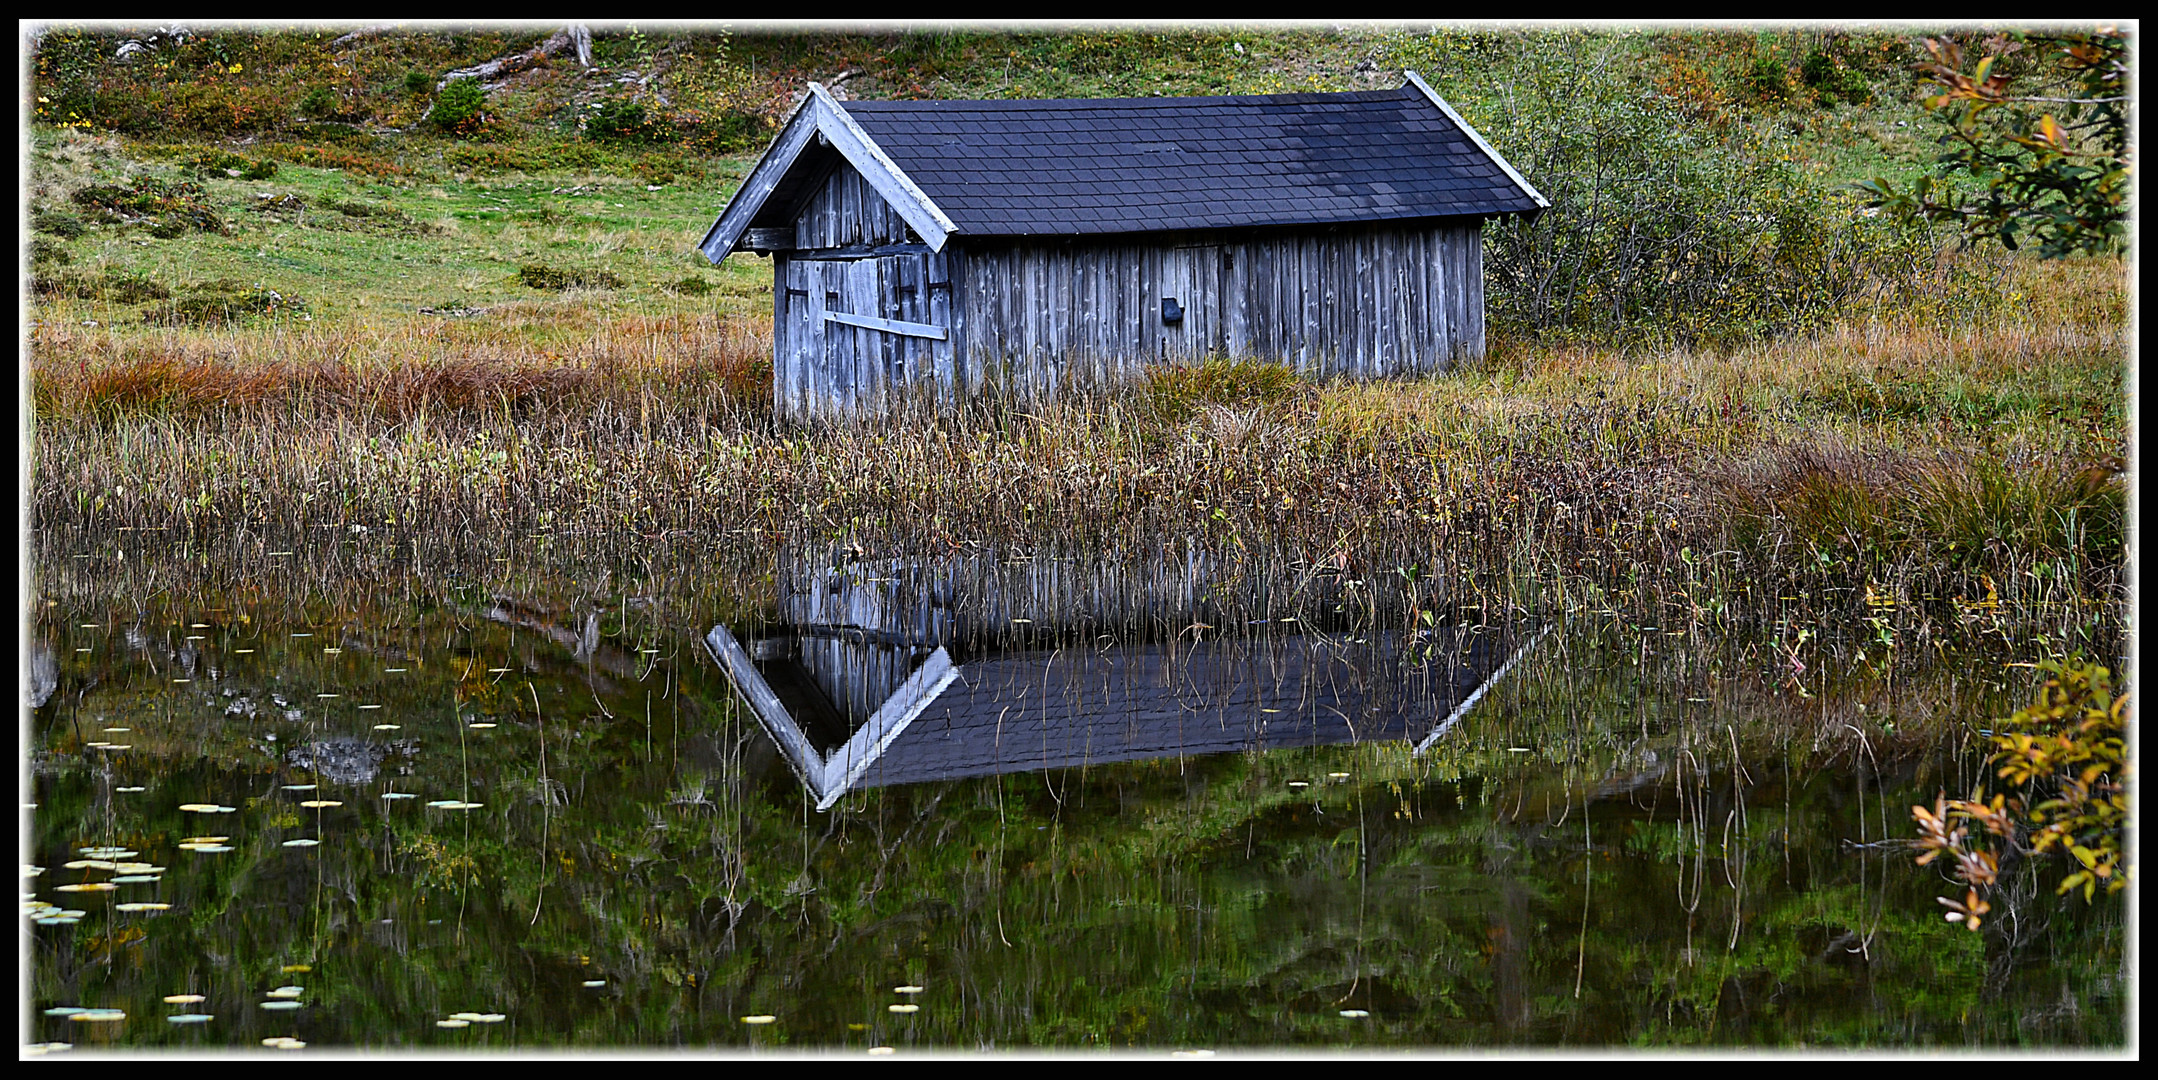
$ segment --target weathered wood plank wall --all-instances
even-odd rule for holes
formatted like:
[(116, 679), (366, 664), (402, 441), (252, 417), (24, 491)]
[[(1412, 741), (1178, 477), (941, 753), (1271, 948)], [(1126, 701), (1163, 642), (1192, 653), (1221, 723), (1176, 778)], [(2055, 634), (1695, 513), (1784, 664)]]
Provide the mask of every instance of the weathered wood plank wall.
[(817, 194), (812, 197), (796, 219), (795, 249), (808, 250), (903, 243), (913, 239), (903, 218), (876, 192), (858, 171), (843, 164), (834, 169)]
[[(1069, 379), (1090, 380), (1132, 374), (1143, 364), (1221, 356), (1275, 360), (1314, 376), (1382, 377), (1443, 371), (1484, 351), (1480, 227), (1473, 223), (1147, 244), (1141, 242), (973, 244), (953, 270), (964, 320), (969, 328), (960, 356), (970, 374), (1003, 390), (1029, 396), (1045, 393)], [(1164, 321), (1162, 300), (1173, 297), (1183, 309), (1181, 321)]]
[[(781, 416), (797, 419), (873, 416), (886, 412), (902, 393), (924, 393), (947, 407), (986, 390), (1040, 398), (1071, 382), (1098, 384), (1137, 374), (1147, 364), (1221, 356), (1281, 361), (1310, 376), (1371, 377), (1439, 372), (1485, 351), (1480, 223), (1247, 234), (1239, 237), (1123, 238), (1100, 242), (954, 239), (944, 252), (928, 252), (900, 216), (857, 171), (841, 163), (796, 216), (794, 252), (774, 252), (775, 400)], [(1164, 319), (1165, 299), (1177, 301), (1182, 318)]]

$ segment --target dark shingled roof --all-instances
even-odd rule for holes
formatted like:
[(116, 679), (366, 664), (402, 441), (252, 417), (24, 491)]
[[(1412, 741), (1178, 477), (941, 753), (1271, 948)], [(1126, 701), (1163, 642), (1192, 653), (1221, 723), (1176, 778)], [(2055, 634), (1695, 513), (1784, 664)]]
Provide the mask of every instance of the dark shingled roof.
[(1453, 120), (1413, 85), (1398, 89), (1347, 93), (1167, 98), (969, 101), (845, 102), (846, 112), (967, 236), (1068, 235), (1338, 223), (1535, 211), (1540, 206)]

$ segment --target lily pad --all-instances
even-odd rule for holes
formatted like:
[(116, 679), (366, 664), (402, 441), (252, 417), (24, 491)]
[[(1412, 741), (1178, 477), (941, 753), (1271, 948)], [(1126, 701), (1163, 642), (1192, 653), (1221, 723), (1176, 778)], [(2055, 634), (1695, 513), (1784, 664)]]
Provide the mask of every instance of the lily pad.
[(88, 882), (57, 886), (55, 891), (72, 892), (85, 892), (108, 891), (115, 889), (115, 885), (109, 882)]
[(107, 847), (92, 847), (79, 849), (79, 854), (91, 858), (106, 858), (115, 859), (131, 857), (137, 855), (137, 851), (120, 847), (105, 846)]
[(295, 1000), (279, 999), (262, 1002), (258, 1007), (267, 1010), (291, 1010), (300, 1008), (302, 1003)]
[(231, 845), (193, 845), (185, 849), (201, 853), (222, 853), (234, 850)]
[(484, 803), (463, 802), (456, 800), (440, 800), (428, 802), (428, 807), (452, 810), (468, 810), (482, 807)]
[(893, 1004), (888, 1006), (888, 1011), (894, 1013), (913, 1013), (919, 1011), (920, 1006), (913, 1004)]
[(166, 996), (161, 1000), (168, 1004), (195, 1004), (206, 1000), (205, 995), (197, 994), (176, 994)]
[(468, 725), (469, 728), (476, 730), (496, 728), (497, 724), (492, 722), (475, 722)]
[(923, 992), (924, 987), (917, 985), (903, 985), (894, 988), (893, 992), (903, 994), (917, 994)]
[(115, 905), (115, 910), (122, 912), (162, 911), (171, 909), (173, 905), (168, 903), (156, 902), (132, 902)]
[(29, 1044), (26, 1048), (27, 1053), (33, 1056), (56, 1052), (62, 1052), (72, 1049), (73, 1044), (62, 1042), (48, 1042), (44, 1043)]
[(146, 791), (146, 788), (141, 786), (126, 786), (113, 789), (120, 793), (140, 793)]
[(305, 800), (299, 803), (300, 807), (316, 809), (342, 807), (342, 801), (332, 800)]
[(289, 784), (283, 786), (283, 790), (294, 791), (309, 791), (316, 790), (319, 785), (311, 784)]
[(80, 917), (55, 915), (36, 919), (37, 924), (42, 926), (65, 925), (72, 925), (80, 922)]
[(587, 988), (594, 988), (606, 986), (606, 980), (594, 979), (596, 980), (586, 980), (581, 984)]
[(291, 847), (307, 847), (318, 846), (320, 842), (319, 840), (307, 838), (298, 838), (282, 842), (282, 846)]
[(100, 859), (73, 860), (63, 865), (65, 869), (87, 869), (112, 870), (117, 869), (117, 864), (111, 861)]
[(153, 883), (161, 880), (161, 874), (133, 874), (116, 877), (110, 880), (115, 884), (126, 884)]
[(406, 792), (385, 792), (380, 797), (385, 800), (395, 800), (416, 798), (417, 794)]
[(166, 1018), (168, 1023), (181, 1024), (197, 1024), (206, 1023), (215, 1017), (210, 1014), (192, 1013), (173, 1014)]
[(1358, 1018), (1366, 1018), (1370, 1015), (1367, 1010), (1357, 1009), (1345, 1009), (1340, 1011), (1340, 1015), (1345, 1018), (1357, 1019)]
[(51, 1007), (43, 1011), (45, 1016), (71, 1016), (85, 1011), (84, 1007), (72, 1005)]
[(868, 1054), (875, 1056), (881, 1056), (892, 1055), (896, 1053), (895, 1048), (888, 1046), (876, 1046), (868, 1049)]
[(196, 836), (183, 839), (179, 843), (184, 845), (201, 844), (210, 844), (223, 843), (231, 838), (227, 836)]
[(296, 985), (286, 985), (267, 991), (267, 996), (275, 998), (296, 998), (304, 994), (304, 988)]
[(294, 1050), (306, 1047), (306, 1042), (290, 1037), (280, 1037), (262, 1040), (263, 1046), (284, 1050)]
[(84, 1022), (113, 1022), (124, 1020), (127, 1015), (124, 1010), (116, 1009), (87, 1009), (72, 1014), (68, 1017), (71, 1021)]
[(470, 1021), (452, 1018), (435, 1021), (436, 1026), (443, 1028), (463, 1028), (470, 1026)]
[(745, 1024), (758, 1025), (770, 1024), (776, 1021), (777, 1016), (766, 1014), (755, 1014), (740, 1017), (740, 1021)]
[(373, 730), (397, 730), (401, 729), (401, 725), (395, 724), (385, 723), (381, 724), (373, 725)]

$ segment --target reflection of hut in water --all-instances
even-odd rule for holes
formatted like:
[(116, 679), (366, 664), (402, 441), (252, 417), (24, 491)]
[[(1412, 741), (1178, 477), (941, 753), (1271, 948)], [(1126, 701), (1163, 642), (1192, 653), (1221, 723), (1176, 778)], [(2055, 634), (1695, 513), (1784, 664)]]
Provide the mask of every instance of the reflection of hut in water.
[(1204, 571), (1188, 561), (1142, 589), (1130, 571), (1033, 564), (999, 573), (976, 564), (843, 569), (799, 574), (782, 585), (781, 623), (750, 634), (746, 646), (728, 627), (714, 627), (707, 642), (756, 715), (824, 807), (857, 788), (1143, 759), (1378, 740), (1428, 740), (1442, 732), (1521, 649), (1520, 638), (1509, 630), (1483, 627), (1355, 635), (1292, 623), (1263, 636), (1210, 637), (1143, 632), (1145, 627), (1196, 626), (1195, 602), (1209, 591)]

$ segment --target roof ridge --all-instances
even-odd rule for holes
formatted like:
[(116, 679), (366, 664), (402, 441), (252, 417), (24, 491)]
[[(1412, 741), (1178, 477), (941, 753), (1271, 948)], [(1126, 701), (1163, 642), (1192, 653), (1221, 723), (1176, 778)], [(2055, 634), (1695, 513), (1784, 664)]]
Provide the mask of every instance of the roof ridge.
[(1126, 105), (1168, 107), (1220, 102), (1249, 103), (1273, 102), (1306, 104), (1321, 100), (1356, 100), (1377, 102), (1404, 99), (1414, 93), (1413, 88), (1405, 86), (1401, 88), (1351, 91), (1305, 91), (1270, 94), (1076, 98), (992, 98), (849, 100), (839, 103), (850, 112), (860, 109), (927, 109), (962, 106), (1018, 107), (1026, 106), (1085, 106)]

